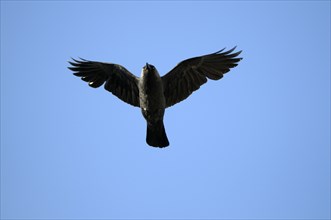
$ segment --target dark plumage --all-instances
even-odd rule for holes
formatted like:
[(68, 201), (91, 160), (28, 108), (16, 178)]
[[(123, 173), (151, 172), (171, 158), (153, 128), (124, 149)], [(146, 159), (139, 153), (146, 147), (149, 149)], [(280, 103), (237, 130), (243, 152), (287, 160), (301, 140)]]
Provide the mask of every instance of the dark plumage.
[(147, 122), (147, 132), (146, 141), (150, 146), (159, 147), (165, 147), (169, 145), (164, 126), (163, 119), (165, 108), (169, 107), (185, 99), (202, 85), (207, 82), (207, 79), (218, 80), (222, 78), (225, 73), (229, 72), (230, 68), (235, 67), (242, 58), (237, 58), (241, 51), (234, 53), (235, 48), (227, 51), (221, 50), (215, 53), (188, 59), (181, 62), (165, 75), (161, 77), (156, 69), (153, 65), (147, 64), (142, 68), (141, 78), (135, 76), (122, 66), (117, 64), (89, 61), (84, 59), (69, 61), (71, 65), (70, 70), (74, 71), (74, 75), (79, 77), (88, 83), (91, 87), (95, 88), (99, 87), (105, 83), (105, 89), (109, 91), (123, 101), (133, 106), (140, 107), (143, 115)]

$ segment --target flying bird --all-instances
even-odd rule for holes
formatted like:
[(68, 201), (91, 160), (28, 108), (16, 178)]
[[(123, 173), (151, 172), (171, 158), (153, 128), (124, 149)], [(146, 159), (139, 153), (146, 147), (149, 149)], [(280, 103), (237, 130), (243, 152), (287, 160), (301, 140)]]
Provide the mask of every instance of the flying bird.
[(72, 59), (74, 61), (69, 61), (70, 65), (69, 69), (73, 71), (75, 76), (80, 77), (83, 81), (88, 82), (89, 87), (97, 88), (104, 84), (104, 88), (123, 101), (135, 107), (140, 107), (143, 116), (147, 122), (147, 130), (146, 141), (148, 145), (162, 148), (168, 146), (169, 142), (165, 130), (163, 120), (165, 109), (182, 101), (208, 81), (206, 79), (217, 80), (222, 78), (225, 73), (229, 72), (230, 68), (235, 67), (242, 58), (237, 58), (241, 51), (233, 53), (236, 47), (227, 51), (221, 50), (213, 53), (184, 60), (179, 63), (165, 75), (161, 77), (156, 68), (152, 65), (147, 63), (142, 69), (140, 78), (134, 75), (124, 67), (119, 64), (91, 61), (80, 58), (80, 60)]

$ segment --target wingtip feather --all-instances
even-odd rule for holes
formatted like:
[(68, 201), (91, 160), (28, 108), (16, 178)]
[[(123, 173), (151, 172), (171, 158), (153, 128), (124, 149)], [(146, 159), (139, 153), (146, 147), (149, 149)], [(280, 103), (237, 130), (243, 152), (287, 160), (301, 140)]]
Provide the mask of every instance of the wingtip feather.
[(226, 48), (225, 46), (224, 48), (214, 53), (214, 54), (218, 54), (225, 50)]

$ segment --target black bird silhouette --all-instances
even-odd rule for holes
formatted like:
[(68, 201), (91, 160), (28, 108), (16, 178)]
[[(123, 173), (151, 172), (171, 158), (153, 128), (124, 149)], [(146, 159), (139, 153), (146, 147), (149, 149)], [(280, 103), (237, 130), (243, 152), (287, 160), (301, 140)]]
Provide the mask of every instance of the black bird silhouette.
[(95, 88), (99, 87), (105, 83), (105, 89), (112, 93), (123, 101), (133, 106), (140, 107), (143, 115), (147, 122), (147, 132), (146, 141), (150, 146), (162, 148), (168, 146), (169, 142), (164, 128), (163, 119), (165, 108), (169, 107), (178, 103), (185, 99), (202, 85), (207, 82), (207, 78), (213, 80), (218, 80), (222, 78), (225, 73), (229, 72), (230, 68), (235, 67), (242, 58), (237, 58), (241, 51), (232, 53), (236, 47), (227, 51), (221, 50), (215, 53), (192, 58), (183, 61), (178, 64), (169, 72), (165, 75), (161, 77), (156, 69), (153, 65), (146, 63), (142, 70), (140, 78), (135, 76), (122, 66), (117, 64), (91, 61), (85, 59), (69, 61), (71, 65), (70, 70), (74, 71), (74, 75), (87, 82), (89, 86)]

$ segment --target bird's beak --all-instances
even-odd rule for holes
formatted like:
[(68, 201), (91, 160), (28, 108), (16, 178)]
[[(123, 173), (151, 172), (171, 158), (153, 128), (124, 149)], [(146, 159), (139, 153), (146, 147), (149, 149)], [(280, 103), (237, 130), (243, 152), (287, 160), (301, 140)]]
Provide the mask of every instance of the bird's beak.
[(146, 65), (146, 69), (150, 69), (150, 66), (147, 62)]

